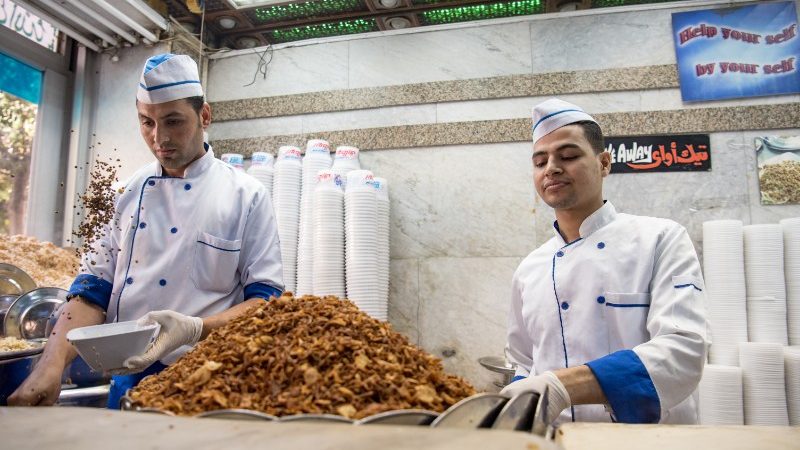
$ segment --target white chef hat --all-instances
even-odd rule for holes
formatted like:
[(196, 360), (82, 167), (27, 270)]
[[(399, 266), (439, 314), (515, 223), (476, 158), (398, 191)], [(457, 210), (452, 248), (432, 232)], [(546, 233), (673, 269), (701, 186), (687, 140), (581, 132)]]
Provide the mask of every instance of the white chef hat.
[(157, 104), (197, 96), (203, 96), (203, 91), (199, 78), (197, 65), (188, 55), (162, 54), (151, 57), (146, 62), (140, 80), (137, 93), (137, 101), (148, 104)]
[(533, 125), (532, 132), (534, 145), (540, 139), (546, 135), (564, 126), (581, 121), (589, 121), (597, 123), (595, 119), (578, 106), (556, 98), (551, 98), (533, 107)]

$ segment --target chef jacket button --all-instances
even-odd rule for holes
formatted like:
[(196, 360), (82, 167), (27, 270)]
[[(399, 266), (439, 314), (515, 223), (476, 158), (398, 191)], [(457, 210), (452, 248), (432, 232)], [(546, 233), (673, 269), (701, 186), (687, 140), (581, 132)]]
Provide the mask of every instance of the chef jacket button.
[(567, 303), (566, 301), (561, 303), (561, 307), (563, 310), (567, 310), (569, 307), (568, 301)]
[(564, 252), (562, 251), (558, 251), (556, 255), (559, 257), (563, 257), (564, 256)]
[(600, 242), (597, 244), (597, 248), (599, 249), (603, 249), (605, 247), (605, 243), (604, 242)]
[(149, 180), (148, 183), (148, 185), (153, 186), (156, 184), (154, 180)]
[(141, 222), (139, 225), (139, 228), (142, 229), (146, 228), (146, 224), (145, 222)]
[(133, 283), (133, 279), (132, 277), (128, 277), (126, 280), (127, 285), (128, 284), (132, 284)]
[(191, 184), (188, 183), (184, 185), (184, 189), (187, 191), (191, 189)]
[(171, 233), (173, 234), (177, 233), (178, 229), (176, 227), (172, 227), (170, 230)]
[(605, 298), (604, 296), (601, 296), (597, 297), (597, 302), (600, 304), (604, 304), (605, 302)]
[(160, 279), (159, 281), (159, 285), (161, 286), (165, 286), (167, 283), (165, 279)]

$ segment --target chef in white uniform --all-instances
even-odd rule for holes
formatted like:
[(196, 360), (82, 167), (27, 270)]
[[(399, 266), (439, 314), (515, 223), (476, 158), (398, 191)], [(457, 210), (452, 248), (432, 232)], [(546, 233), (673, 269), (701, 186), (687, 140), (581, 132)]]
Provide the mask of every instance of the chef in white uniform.
[(539, 197), (556, 211), (552, 238), (525, 258), (513, 276), (508, 335), (509, 356), (517, 366), (515, 380), (502, 391), (510, 396), (530, 389), (541, 393), (548, 387), (548, 421), (558, 423), (568, 421), (613, 421), (629, 423), (654, 423), (691, 424), (697, 421), (696, 404), (693, 394), (701, 376), (709, 343), (704, 308), (704, 286), (698, 258), (685, 228), (671, 220), (618, 213), (611, 202), (603, 199), (602, 182), (611, 170), (610, 155), (604, 151), (602, 133), (596, 121), (578, 106), (552, 98), (533, 109), (533, 179)]
[(136, 99), (141, 134), (156, 158), (154, 162), (142, 168), (126, 182), (116, 199), (113, 219), (82, 260), (81, 271), (70, 289), (70, 299), (34, 372), (9, 400), (10, 404), (30, 405), (51, 404), (57, 399), (62, 370), (77, 354), (65, 340), (66, 331), (79, 326), (134, 320), (160, 323), (160, 333), (151, 348), (144, 355), (126, 360), (122, 375), (113, 376), (109, 407), (118, 407), (120, 396), (145, 376), (162, 370), (209, 333), (258, 303), (280, 294), (283, 290), (281, 258), (277, 230), (270, 198), (264, 186), (253, 178), (217, 159), (202, 135), (212, 119), (210, 107), (204, 100), (196, 63), (186, 55), (163, 54), (148, 59), (142, 73)]

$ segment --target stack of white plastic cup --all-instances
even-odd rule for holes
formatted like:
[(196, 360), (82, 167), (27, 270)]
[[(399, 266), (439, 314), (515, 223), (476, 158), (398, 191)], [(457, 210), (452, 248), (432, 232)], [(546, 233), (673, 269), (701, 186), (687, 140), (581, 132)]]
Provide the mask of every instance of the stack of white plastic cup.
[(376, 190), (377, 194), (377, 255), (378, 277), (378, 297), (381, 302), (380, 320), (388, 320), (388, 313), (390, 266), (390, 207), (388, 191), (388, 184), (386, 178), (375, 177), (372, 183)]
[(319, 172), (313, 200), (314, 218), (313, 266), (314, 274), (313, 278), (314, 296), (334, 295), (340, 298), (345, 298), (345, 257), (344, 214), (344, 195), (341, 179), (330, 170), (324, 170)]
[(784, 240), (784, 268), (786, 288), (787, 316), (789, 345), (800, 345), (800, 217), (781, 220), (780, 224), (782, 228)]
[(314, 233), (313, 229), (314, 219), (313, 199), (317, 176), (321, 170), (329, 170), (331, 166), (330, 145), (327, 141), (319, 139), (312, 139), (307, 142), (306, 150), (302, 165), (301, 205), (297, 267), (297, 295), (306, 295), (313, 294), (314, 289), (313, 278), (313, 249)]
[(360, 170), (361, 168), (359, 157), (359, 149), (352, 146), (337, 146), (333, 163), (331, 169), (335, 174), (340, 176), (346, 189), (347, 174), (353, 170)]
[(274, 174), (274, 158), (270, 153), (262, 152), (254, 152), (252, 155), (250, 167), (247, 169), (247, 173), (255, 178), (265, 186), (271, 198), (272, 193)]
[(743, 384), (745, 419), (745, 425), (770, 425), (785, 426), (789, 425), (785, 379), (784, 350), (782, 345), (771, 343), (752, 343), (740, 343), (739, 357), (743, 375)]
[(750, 342), (770, 342), (788, 345), (786, 305), (786, 287), (784, 275), (783, 230), (780, 224), (762, 224), (760, 225), (750, 225), (743, 227), (747, 305), (748, 334)]
[(273, 197), (273, 203), (280, 241), (283, 269), (283, 278), (286, 291), (295, 292), (296, 284), (296, 273), (298, 233), (298, 227), (300, 216), (300, 192), (302, 172), (301, 157), (301, 152), (299, 148), (291, 146), (282, 146), (279, 150), (274, 172)]
[(743, 425), (744, 421), (742, 369), (736, 366), (716, 365), (705, 365), (700, 383), (698, 387), (699, 399), (698, 403), (699, 425)]
[(377, 261), (378, 257), (377, 226), (378, 217), (377, 206), (377, 193), (371, 183), (374, 179), (372, 172), (365, 170), (353, 170), (348, 173), (345, 195), (346, 285), (347, 297), (351, 300), (363, 311), (375, 318), (383, 319), (383, 309), (378, 295), (379, 277)]
[(244, 158), (242, 154), (236, 153), (226, 153), (221, 155), (220, 159), (225, 162), (237, 169), (244, 171)]
[(737, 366), (739, 362), (738, 349), (739, 344), (748, 341), (743, 233), (743, 223), (738, 220), (717, 220), (703, 222), (703, 255), (707, 308), (712, 338), (712, 342), (709, 352), (709, 360), (711, 364)]

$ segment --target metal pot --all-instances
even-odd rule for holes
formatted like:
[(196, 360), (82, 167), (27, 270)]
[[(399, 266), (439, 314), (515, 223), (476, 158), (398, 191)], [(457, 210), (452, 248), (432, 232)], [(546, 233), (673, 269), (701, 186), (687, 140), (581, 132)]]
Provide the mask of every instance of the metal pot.
[(4, 359), (0, 359), (0, 406), (7, 406), (7, 399), (31, 373), (43, 350), (43, 346), (39, 348), (18, 352), (19, 356), (11, 357)]

